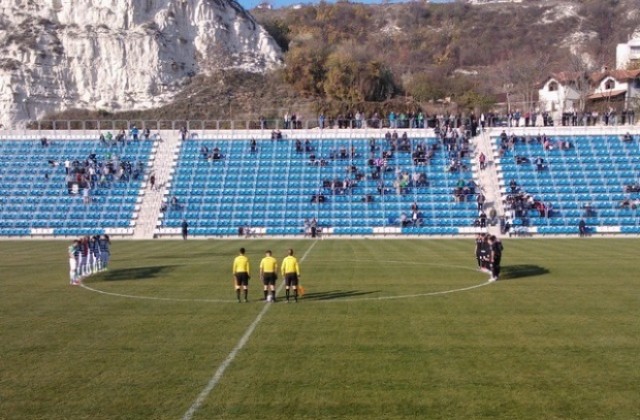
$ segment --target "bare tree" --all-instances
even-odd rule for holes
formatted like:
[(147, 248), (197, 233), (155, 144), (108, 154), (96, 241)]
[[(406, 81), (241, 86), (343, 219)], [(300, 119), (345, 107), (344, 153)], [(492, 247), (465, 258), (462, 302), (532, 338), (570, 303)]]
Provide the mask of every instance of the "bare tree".
[(578, 110), (583, 113), (585, 110), (588, 97), (592, 89), (590, 75), (594, 69), (593, 65), (589, 59), (584, 54), (572, 54), (569, 59), (571, 84), (578, 95)]
[(503, 86), (509, 86), (509, 91), (505, 93), (511, 95), (517, 95), (523, 98), (523, 102), (531, 107), (534, 102), (540, 83), (548, 76), (551, 66), (551, 59), (549, 54), (543, 51), (538, 51), (533, 57), (515, 56), (511, 55), (504, 65), (500, 67), (500, 75), (503, 81)]

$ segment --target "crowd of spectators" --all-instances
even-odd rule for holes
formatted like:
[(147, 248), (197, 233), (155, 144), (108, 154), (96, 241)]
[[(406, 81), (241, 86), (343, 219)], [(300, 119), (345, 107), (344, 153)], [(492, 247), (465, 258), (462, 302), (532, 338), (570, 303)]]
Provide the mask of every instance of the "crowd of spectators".
[[(503, 130), (499, 136), (500, 140), (499, 155), (501, 156), (508, 150), (513, 152), (517, 144), (539, 144), (543, 149), (548, 151), (556, 149), (563, 150), (570, 150), (574, 148), (573, 144), (569, 139), (559, 140), (554, 140), (544, 134), (540, 134), (535, 136), (516, 136), (515, 134), (507, 135), (506, 131)], [(515, 163), (530, 163), (524, 160), (523, 160), (520, 162)]]
[(538, 216), (541, 218), (548, 218), (553, 216), (553, 207), (552, 203), (536, 199), (533, 195), (529, 194), (520, 187), (515, 180), (512, 179), (509, 184), (510, 186), (510, 192), (506, 195), (505, 205), (506, 215), (508, 219), (520, 219), (523, 225), (528, 225), (528, 221), (531, 211), (536, 211)]
[[(403, 111), (399, 110), (393, 110), (385, 113), (376, 111), (367, 114), (358, 110), (350, 111), (333, 115), (327, 115), (323, 113), (318, 114), (315, 120), (304, 120), (300, 113), (286, 112), (280, 121), (275, 122), (267, 120), (264, 116), (259, 116), (259, 125), (261, 129), (273, 128), (298, 129), (318, 127), (322, 129), (326, 128), (349, 129), (374, 128), (405, 129), (440, 128), (446, 126), (476, 131), (479, 123), (478, 118), (473, 114), (452, 113), (428, 114), (419, 109)], [(488, 114), (484, 120), (486, 126), (499, 126), (500, 118), (495, 114)]]
[(577, 111), (562, 113), (561, 124), (563, 126), (579, 126), (608, 125), (631, 125), (635, 124), (635, 111), (632, 109), (625, 109), (618, 111), (610, 107), (606, 112), (591, 111), (579, 112)]
[[(67, 159), (64, 163), (65, 178), (68, 194), (73, 195), (82, 195), (85, 204), (90, 204), (92, 201), (92, 190), (96, 190), (102, 188), (110, 188), (113, 183), (120, 183), (128, 182), (132, 180), (140, 180), (144, 177), (145, 163), (141, 161), (131, 162), (130, 160), (122, 159), (116, 154), (108, 153), (105, 159), (100, 159), (96, 153), (92, 153), (82, 160), (71, 160)], [(54, 168), (60, 166), (59, 162), (52, 160), (48, 160), (49, 165)]]

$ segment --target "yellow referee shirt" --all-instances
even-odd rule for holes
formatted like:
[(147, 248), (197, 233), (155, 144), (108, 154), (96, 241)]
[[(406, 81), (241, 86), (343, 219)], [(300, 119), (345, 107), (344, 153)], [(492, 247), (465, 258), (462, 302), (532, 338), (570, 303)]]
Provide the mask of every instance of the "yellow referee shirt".
[(293, 256), (289, 256), (285, 257), (282, 263), (282, 275), (284, 275), (288, 273), (295, 273), (300, 276), (300, 272), (299, 265), (297, 259)]
[(267, 256), (262, 259), (260, 263), (260, 272), (263, 273), (276, 273), (277, 271), (277, 260), (273, 257), (271, 256)]
[(241, 273), (250, 273), (250, 266), (249, 261), (247, 257), (243, 255), (238, 255), (234, 260), (233, 265), (232, 274)]

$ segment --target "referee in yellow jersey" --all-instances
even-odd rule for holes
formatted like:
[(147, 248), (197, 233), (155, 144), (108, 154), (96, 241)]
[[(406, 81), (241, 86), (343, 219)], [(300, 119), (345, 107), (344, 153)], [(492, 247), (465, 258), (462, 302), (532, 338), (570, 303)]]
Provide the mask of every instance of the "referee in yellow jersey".
[(286, 299), (289, 303), (290, 293), (290, 288), (293, 288), (295, 302), (299, 301), (298, 300), (298, 286), (300, 274), (300, 270), (299, 265), (297, 259), (293, 255), (293, 250), (288, 248), (288, 256), (283, 259), (281, 270), (282, 274), (284, 278), (285, 283)]
[(276, 259), (272, 257), (272, 253), (269, 249), (265, 253), (265, 257), (261, 260), (260, 265), (260, 277), (263, 283), (264, 300), (269, 302), (268, 296), (270, 293), (271, 297), (271, 302), (276, 302), (276, 293), (275, 286), (277, 278), (277, 267), (278, 265)]
[(241, 303), (241, 289), (245, 290), (244, 291), (244, 301), (248, 303), (248, 285), (250, 277), (250, 266), (248, 258), (245, 255), (245, 248), (240, 248), (239, 252), (240, 254), (234, 259), (232, 271), (234, 277), (236, 293), (238, 302)]

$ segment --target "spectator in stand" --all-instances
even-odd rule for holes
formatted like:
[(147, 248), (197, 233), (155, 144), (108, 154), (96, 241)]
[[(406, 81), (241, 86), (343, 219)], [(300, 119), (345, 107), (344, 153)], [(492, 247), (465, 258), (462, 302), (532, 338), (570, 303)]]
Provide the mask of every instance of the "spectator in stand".
[(546, 150), (552, 150), (555, 148), (555, 144), (552, 140), (547, 137), (543, 135), (543, 149)]
[(185, 141), (188, 135), (188, 130), (186, 126), (182, 126), (179, 131), (181, 138), (182, 141)]
[(133, 141), (138, 141), (139, 139), (139, 129), (134, 124), (130, 130), (130, 135)]
[(478, 159), (480, 170), (484, 170), (486, 167), (486, 156), (481, 152), (478, 157)]
[(388, 114), (389, 127), (392, 128), (397, 128), (396, 114), (392, 111)]
[(418, 211), (413, 211), (412, 214), (412, 223), (413, 227), (419, 227), (421, 224), (421, 219), (420, 215)]
[(560, 149), (566, 151), (566, 150), (570, 150), (573, 148), (573, 144), (568, 140), (566, 140), (560, 142)]
[(486, 199), (483, 193), (480, 192), (477, 196), (476, 200), (477, 204), (477, 207), (478, 211), (482, 211), (484, 208), (484, 206)]
[(171, 209), (173, 210), (177, 210), (181, 208), (181, 205), (178, 198), (174, 195), (174, 197), (173, 195), (170, 202), (171, 204)]
[(639, 207), (640, 207), (640, 198), (636, 199), (626, 198), (619, 203), (619, 208), (623, 208), (635, 210)]
[(544, 159), (541, 157), (537, 157), (535, 160), (536, 170), (538, 171), (542, 171), (544, 168)]
[(633, 141), (633, 137), (631, 136), (629, 132), (628, 132), (622, 137), (622, 141), (625, 142), (631, 142)]
[(209, 154), (209, 150), (207, 146), (203, 144), (200, 149), (200, 153), (203, 158), (206, 159), (208, 158)]
[(583, 217), (589, 218), (592, 217), (596, 217), (596, 212), (589, 201), (584, 205), (583, 209), (584, 209)]
[(516, 193), (518, 189), (518, 185), (515, 179), (511, 179), (510, 184), (509, 183), (510, 187), (511, 193), (514, 194)]
[(487, 224), (487, 216), (485, 212), (484, 211), (480, 211), (479, 216), (480, 227), (483, 228), (485, 228)]

